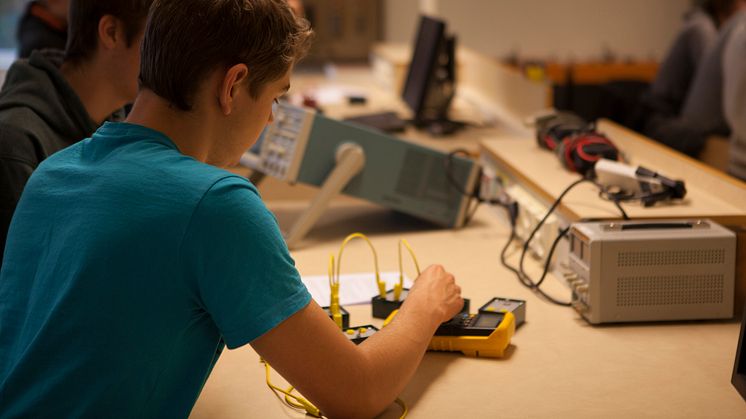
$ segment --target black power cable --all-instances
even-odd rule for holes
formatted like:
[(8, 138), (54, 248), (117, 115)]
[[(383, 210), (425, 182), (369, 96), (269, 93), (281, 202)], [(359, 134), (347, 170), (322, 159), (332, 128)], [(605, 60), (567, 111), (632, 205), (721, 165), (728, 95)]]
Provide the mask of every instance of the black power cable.
[(541, 228), (549, 217), (560, 203), (566, 194), (579, 184), (587, 182), (593, 182), (589, 179), (585, 178), (581, 178), (568, 186), (558, 197), (541, 220), (537, 224), (528, 237), (524, 242), (519, 262), (519, 271), (525, 275), (524, 266), (524, 260), (529, 247), (530, 243), (536, 234)]
[[(459, 148), (448, 153), (447, 157), (444, 162), (444, 165), (446, 177), (451, 185), (455, 189), (462, 195), (475, 201), (473, 208), (467, 215), (464, 221), (466, 225), (473, 217), (480, 204), (484, 203), (488, 204), (501, 206), (505, 208), (514, 220), (517, 216), (517, 204), (509, 200), (505, 197), (501, 199), (495, 199), (487, 200), (480, 197), (478, 186), (472, 193), (468, 193), (458, 182), (455, 178), (453, 172), (453, 158), (458, 155), (462, 155), (470, 158), (471, 156), (467, 149)], [(478, 177), (481, 178), (481, 170)]]
[(515, 224), (512, 222), (510, 235), (505, 245), (502, 249), (500, 255), (501, 264), (507, 269), (514, 273), (521, 284), (527, 288), (538, 293), (548, 301), (563, 306), (570, 306), (570, 303), (562, 302), (547, 294), (540, 288), (548, 272), (554, 252), (559, 242), (566, 234), (569, 229), (567, 228), (561, 231), (559, 235), (555, 239), (548, 253), (543, 272), (539, 281), (534, 283), (527, 274), (508, 264), (506, 257), (506, 253), (511, 244), (516, 237)]
[[(548, 273), (554, 253), (561, 239), (565, 237), (569, 231), (569, 227), (562, 229), (554, 240), (547, 254), (542, 274), (538, 281), (533, 281), (523, 268), (525, 256), (534, 237), (561, 202), (565, 195), (571, 191), (574, 187), (582, 183), (589, 182), (598, 187), (603, 194), (603, 188), (591, 179), (584, 177), (570, 184), (558, 197), (541, 220), (537, 224), (523, 243), (518, 267), (513, 267), (507, 262), (506, 253), (512, 242), (517, 238), (516, 227), (518, 212), (518, 203), (507, 198), (487, 200), (480, 197), (477, 189), (471, 195), (461, 187), (453, 176), (453, 157), (459, 154), (469, 156), (468, 150), (456, 149), (449, 153), (445, 163), (445, 172), (447, 178), (454, 188), (464, 196), (475, 199), (476, 203), (471, 215), (475, 212), (480, 203), (502, 206), (508, 212), (511, 228), (510, 236), (500, 253), (500, 261), (505, 268), (514, 273), (521, 284), (531, 290), (536, 292), (551, 303), (567, 307), (571, 306), (570, 302), (561, 301), (545, 293), (540, 287)], [(625, 220), (629, 218), (617, 199), (611, 199), (619, 210)]]
[[(480, 197), (478, 187), (471, 193), (466, 192), (454, 177), (453, 170), (453, 158), (458, 155), (462, 155), (470, 158), (471, 156), (467, 149), (459, 148), (449, 152), (444, 162), (446, 177), (453, 187), (461, 194), (466, 197), (474, 199), (478, 205), (483, 203), (502, 206), (509, 210), (511, 209), (507, 207), (512, 204), (507, 198), (486, 200)], [(481, 170), (480, 172), (479, 178), (481, 178)], [(517, 216), (517, 211), (515, 215)]]
[(531, 241), (567, 193), (578, 184), (588, 181), (588, 179), (582, 178), (569, 186), (562, 192), (539, 223), (537, 224), (523, 244), (518, 268), (511, 266), (506, 259), (506, 253), (510, 245), (517, 236), (516, 233), (515, 220), (511, 218), (511, 232), (509, 238), (502, 250), (500, 255), (501, 263), (505, 268), (514, 273), (521, 284), (526, 287), (536, 292), (550, 302), (559, 305), (569, 307), (571, 303), (561, 301), (545, 293), (540, 287), (548, 273), (553, 255), (559, 242), (566, 234), (569, 229), (563, 229), (555, 239), (547, 255), (542, 274), (539, 281), (533, 281), (523, 268), (523, 262)]

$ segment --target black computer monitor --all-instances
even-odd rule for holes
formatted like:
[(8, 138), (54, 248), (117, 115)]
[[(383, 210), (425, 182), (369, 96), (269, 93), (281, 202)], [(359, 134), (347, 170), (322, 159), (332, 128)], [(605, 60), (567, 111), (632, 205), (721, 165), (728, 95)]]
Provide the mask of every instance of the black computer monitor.
[(446, 23), (441, 20), (427, 16), (421, 16), (413, 50), (412, 57), (403, 91), (401, 96), (413, 112), (413, 121), (416, 126), (426, 128), (435, 134), (447, 134), (459, 128), (462, 124), (452, 121), (448, 118), (448, 111), (455, 92), (455, 53), (456, 41), (455, 37), (446, 35)]
[(732, 375), (731, 381), (733, 385), (745, 401), (746, 399), (746, 304), (744, 307), (740, 333)]
[[(405, 84), (401, 96), (413, 113), (412, 123), (419, 128), (428, 130), (432, 135), (439, 136), (448, 135), (463, 127), (463, 123), (449, 120), (448, 111), (455, 93), (456, 79), (455, 51), (456, 45), (455, 37), (446, 35), (446, 25), (444, 21), (427, 16), (421, 16), (413, 47), (412, 55)], [(363, 125), (387, 132), (402, 132), (405, 128), (405, 122), (394, 112), (384, 112), (353, 117), (346, 120), (356, 124)]]

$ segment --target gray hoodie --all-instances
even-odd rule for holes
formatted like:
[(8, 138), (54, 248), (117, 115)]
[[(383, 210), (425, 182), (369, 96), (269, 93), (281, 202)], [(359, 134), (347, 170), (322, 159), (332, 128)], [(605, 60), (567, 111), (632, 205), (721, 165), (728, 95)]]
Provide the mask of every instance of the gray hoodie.
[(62, 51), (54, 50), (35, 51), (27, 60), (18, 60), (9, 70), (0, 94), (0, 257), (4, 250), (7, 233), (14, 210), (28, 179), (39, 164), (50, 155), (82, 139), (89, 137), (97, 128), (77, 95), (59, 71), (63, 56)]
[(746, 181), (746, 12), (742, 12), (735, 18), (733, 33), (724, 50), (723, 64), (724, 72), (723, 76), (724, 82), (724, 105), (726, 117), (732, 129), (730, 152), (730, 161), (728, 169), (731, 174)]
[(649, 136), (673, 148), (692, 156), (698, 156), (708, 137), (713, 135), (724, 136), (729, 136), (731, 128), (726, 120), (723, 105), (724, 90), (723, 79), (723, 58), (725, 47), (729, 41), (739, 21), (746, 12), (741, 12), (728, 20), (720, 30), (717, 38), (704, 55), (702, 61), (698, 67), (680, 114), (674, 117), (662, 116), (654, 117), (649, 120), (644, 133)]

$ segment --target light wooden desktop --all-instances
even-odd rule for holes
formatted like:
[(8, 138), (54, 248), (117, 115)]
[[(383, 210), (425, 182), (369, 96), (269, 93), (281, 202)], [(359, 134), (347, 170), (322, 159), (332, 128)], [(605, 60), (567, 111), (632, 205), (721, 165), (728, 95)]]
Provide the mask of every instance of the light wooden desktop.
[[(549, 304), (520, 285), (513, 275), (499, 264), (499, 252), (508, 236), (508, 231), (487, 207), (480, 208), (471, 224), (458, 231), (431, 229), (421, 223), (392, 215), (387, 211), (367, 204), (338, 204), (327, 214), (309, 237), (308, 246), (292, 253), (302, 275), (325, 274), (329, 254), (337, 251), (342, 238), (351, 231), (367, 232), (377, 248), (382, 270), (397, 270), (396, 247), (399, 238), (406, 238), (413, 246), (421, 264), (440, 263), (455, 274), (474, 310), (494, 296), (527, 300), (527, 322), (517, 330), (505, 359), (470, 358), (456, 353), (428, 353), (413, 379), (400, 396), (409, 406), (411, 418), (562, 417), (585, 418), (612, 417), (701, 417), (740, 418), (746, 413), (744, 402), (729, 383), (739, 329), (736, 321), (685, 322), (604, 326), (590, 326), (571, 309)], [(285, 406), (268, 389), (264, 380), (264, 370), (255, 352), (248, 345), (237, 350), (223, 352), (192, 413), (192, 418), (304, 417)], [(345, 251), (345, 272), (370, 272), (372, 263), (368, 249), (360, 242)], [(370, 305), (345, 307), (351, 311), (351, 325), (373, 324), (380, 327), (382, 322), (371, 318)], [(298, 212), (298, 204), (271, 205), (282, 224)], [(553, 278), (546, 282), (545, 290), (559, 298), (568, 299), (568, 290)], [(392, 405), (382, 417), (398, 417), (398, 406)], [(538, 265), (530, 263), (529, 272), (538, 277)], [(411, 265), (407, 265), (408, 275), (413, 276)], [(276, 383), (285, 383), (274, 373)]]
[[(428, 353), (400, 397), (408, 404), (410, 418), (476, 418), (571, 417), (576, 418), (621, 417), (703, 417), (738, 418), (746, 415), (746, 406), (730, 382), (739, 328), (737, 321), (705, 321), (591, 326), (571, 309), (550, 304), (520, 285), (516, 278), (499, 264), (499, 253), (510, 232), (498, 219), (493, 208), (482, 206), (470, 224), (459, 230), (443, 230), (351, 198), (337, 199), (298, 249), (291, 252), (302, 275), (325, 275), (329, 254), (336, 252), (344, 236), (355, 231), (367, 232), (377, 249), (382, 270), (397, 270), (397, 240), (405, 237), (412, 245), (422, 266), (438, 262), (454, 273), (466, 297), (471, 299), (472, 312), (494, 296), (527, 300), (527, 322), (517, 330), (505, 359), (470, 358), (456, 353)], [(266, 386), (263, 366), (250, 346), (222, 353), (190, 417), (194, 418), (305, 417), (284, 405)], [(297, 194), (274, 191), (278, 184), (267, 182), (260, 188), (283, 228), (289, 227), (307, 204)], [(368, 250), (362, 243), (353, 243), (345, 253), (345, 272), (370, 272), (373, 264)], [(351, 325), (373, 324), (380, 327), (382, 321), (371, 318), (369, 305), (345, 307), (351, 314)], [(569, 300), (569, 290), (556, 279), (548, 278), (543, 289), (560, 299)], [(509, 133), (489, 135), (466, 131), (467, 147), (487, 138), (517, 134)], [(400, 409), (393, 404), (381, 415), (386, 418), (399, 417)], [(538, 263), (527, 263), (528, 272), (536, 278), (540, 274)], [(453, 147), (457, 142), (427, 139), (442, 147)], [(511, 261), (516, 262), (517, 249), (511, 249)], [(376, 110), (377, 103), (369, 103), (365, 110)], [(407, 275), (414, 276), (411, 264), (407, 264)], [(274, 383), (285, 383), (275, 372)], [(357, 74), (362, 81), (371, 75)]]

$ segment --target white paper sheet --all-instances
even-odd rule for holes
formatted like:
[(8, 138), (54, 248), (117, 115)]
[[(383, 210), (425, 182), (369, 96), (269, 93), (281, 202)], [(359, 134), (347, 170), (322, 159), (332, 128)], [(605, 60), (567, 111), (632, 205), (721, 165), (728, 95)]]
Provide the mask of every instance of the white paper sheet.
[[(378, 290), (374, 273), (344, 274), (340, 275), (340, 305), (353, 305), (370, 303), (372, 297), (378, 294)], [(327, 275), (320, 275), (316, 276), (308, 276), (302, 277), (302, 281), (306, 286), (312, 297), (320, 306), (324, 307), (330, 305), (330, 296), (329, 279)], [(387, 290), (393, 288), (394, 284), (399, 282), (399, 272), (381, 272), (381, 279), (387, 283)], [(405, 275), (404, 278), (404, 287), (409, 289), (413, 285), (411, 280)]]

